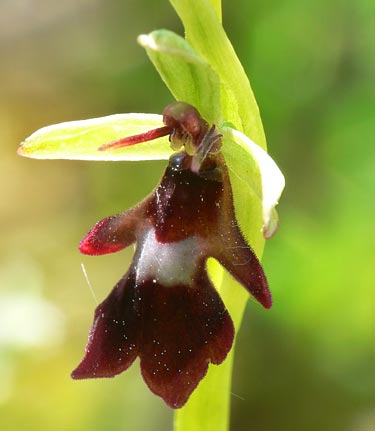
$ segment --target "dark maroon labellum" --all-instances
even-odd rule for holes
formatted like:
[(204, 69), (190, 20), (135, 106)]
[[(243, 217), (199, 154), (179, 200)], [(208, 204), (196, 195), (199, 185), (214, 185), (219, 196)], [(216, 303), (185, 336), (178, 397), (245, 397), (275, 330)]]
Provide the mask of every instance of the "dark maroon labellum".
[(137, 246), (130, 268), (103, 303), (97, 307), (84, 358), (72, 375), (75, 379), (115, 376), (128, 368), (139, 355), (142, 374), (149, 388), (173, 408), (181, 408), (207, 371), (209, 363), (220, 364), (226, 357), (232, 345), (234, 334), (233, 323), (219, 295), (207, 275), (206, 262), (209, 257), (215, 258), (266, 308), (271, 308), (271, 296), (263, 270), (256, 256), (243, 237), (235, 217), (231, 187), (225, 161), (220, 153), (221, 137), (214, 126), (210, 127), (192, 106), (182, 102), (175, 102), (164, 110), (164, 127), (104, 145), (101, 150), (115, 148), (169, 135), (172, 148), (184, 147), (182, 151), (171, 156), (168, 166), (159, 184), (152, 194), (136, 206), (119, 215), (107, 218), (97, 223), (82, 240), (79, 248), (84, 254), (97, 255), (115, 252), (136, 242)]

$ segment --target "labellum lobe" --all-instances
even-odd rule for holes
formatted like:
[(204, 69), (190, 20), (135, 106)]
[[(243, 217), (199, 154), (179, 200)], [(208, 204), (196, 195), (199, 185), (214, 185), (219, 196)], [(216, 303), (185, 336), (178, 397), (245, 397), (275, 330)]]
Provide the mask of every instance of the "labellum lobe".
[[(107, 218), (97, 223), (80, 243), (80, 251), (86, 254), (98, 255), (117, 251), (135, 242), (137, 246), (130, 268), (105, 301), (97, 307), (84, 358), (72, 375), (75, 379), (113, 376), (127, 369), (138, 355), (143, 377), (149, 388), (173, 408), (181, 408), (207, 371), (209, 363), (219, 364), (224, 360), (232, 345), (234, 334), (233, 323), (219, 295), (209, 279), (206, 268), (206, 260), (213, 256), (266, 308), (271, 307), (271, 296), (261, 265), (239, 229), (235, 216), (231, 188), (225, 162), (219, 151), (221, 142), (214, 126), (210, 128), (193, 107), (177, 101), (164, 110), (165, 128), (155, 129), (165, 134), (167, 127), (173, 147), (184, 146), (183, 151), (172, 156), (160, 183), (153, 193), (135, 207), (117, 216)], [(116, 148), (120, 144), (131, 145), (144, 139), (143, 134), (108, 144), (102, 148)]]

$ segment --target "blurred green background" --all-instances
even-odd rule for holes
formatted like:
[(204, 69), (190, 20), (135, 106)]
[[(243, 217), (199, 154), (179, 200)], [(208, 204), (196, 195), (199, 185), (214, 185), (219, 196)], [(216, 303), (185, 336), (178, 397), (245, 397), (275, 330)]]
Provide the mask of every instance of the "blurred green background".
[[(286, 175), (287, 186), (279, 208), (281, 223), (278, 234), (267, 243), (263, 260), (274, 297), (274, 306), (269, 312), (250, 301), (238, 339), (234, 372), (231, 430), (374, 431), (374, 296), (370, 295), (374, 285), (374, 8), (371, 1), (224, 0), (224, 25), (247, 72), (261, 108), (270, 152)], [(37, 129), (47, 124), (124, 112), (160, 112), (172, 99), (142, 49), (135, 42), (137, 35), (163, 27), (182, 33), (181, 24), (167, 0), (26, 0), (22, 1), (0, 0), (0, 194), (1, 241), (0, 246), (0, 429), (7, 431), (170, 431), (173, 413), (144, 386), (137, 364), (114, 380), (72, 381), (68, 375), (81, 359), (96, 304), (80, 268), (84, 263), (98, 301), (102, 300), (126, 270), (133, 250), (98, 258), (81, 256), (76, 248), (80, 239), (99, 218), (119, 212), (135, 203), (152, 190), (162, 173), (164, 162), (108, 163), (30, 160), (15, 156), (18, 143)]]

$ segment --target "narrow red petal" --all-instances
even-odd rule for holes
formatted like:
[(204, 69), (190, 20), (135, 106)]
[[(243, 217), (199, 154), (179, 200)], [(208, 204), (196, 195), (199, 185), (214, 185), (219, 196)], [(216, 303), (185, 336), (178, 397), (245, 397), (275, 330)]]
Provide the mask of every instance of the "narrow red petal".
[(171, 128), (166, 126), (162, 126), (162, 127), (150, 130), (146, 132), (140, 134), (127, 137), (123, 138), (104, 144), (97, 149), (100, 151), (104, 151), (109, 149), (113, 149), (135, 145), (144, 142), (152, 140), (168, 135), (172, 132)]
[(236, 240), (232, 240), (224, 246), (220, 247), (220, 251), (213, 256), (219, 260), (219, 261), (240, 284), (262, 305), (268, 309), (272, 307), (272, 297), (269, 289), (267, 280), (262, 267), (254, 252), (241, 236), (237, 235)]
[(139, 223), (142, 223), (143, 211), (143, 203), (119, 215), (106, 218), (98, 222), (87, 234), (82, 240), (80, 244), (79, 249), (82, 253), (90, 255), (101, 255), (116, 252), (130, 245), (136, 241), (136, 230)]
[(139, 299), (136, 293), (134, 278), (128, 274), (119, 282), (105, 301), (96, 308), (94, 322), (90, 332), (85, 355), (82, 361), (79, 365), (72, 373), (73, 379), (81, 379), (103, 377), (112, 377), (127, 369), (134, 361), (138, 353), (138, 344), (140, 324), (139, 315)]
[(229, 272), (261, 305), (268, 309), (272, 306), (272, 297), (269, 289), (267, 280), (262, 267), (255, 253), (245, 239), (240, 229), (237, 221), (233, 204), (233, 198), (228, 171), (224, 162), (223, 163), (222, 170), (223, 174), (224, 192), (221, 202), (221, 210), (222, 218), (218, 218), (218, 227), (219, 235), (213, 238), (209, 246), (208, 254), (218, 260)]

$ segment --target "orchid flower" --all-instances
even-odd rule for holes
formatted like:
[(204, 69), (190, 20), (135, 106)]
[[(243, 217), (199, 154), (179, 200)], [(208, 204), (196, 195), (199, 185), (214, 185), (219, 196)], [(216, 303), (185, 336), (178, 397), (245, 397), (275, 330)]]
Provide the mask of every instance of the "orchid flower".
[(263, 270), (255, 254), (242, 235), (235, 217), (231, 187), (225, 162), (219, 151), (221, 136), (202, 119), (195, 108), (183, 102), (175, 102), (164, 110), (165, 127), (104, 145), (101, 149), (111, 149), (156, 138), (168, 132), (173, 148), (183, 147), (182, 151), (172, 155), (160, 183), (151, 195), (136, 206), (117, 216), (109, 217), (97, 223), (82, 240), (79, 251), (91, 255), (99, 255), (118, 251), (136, 242), (137, 246), (130, 268), (105, 301), (97, 307), (84, 359), (72, 375), (75, 379), (102, 377), (111, 377), (126, 370), (139, 355), (143, 379), (152, 391), (163, 398), (171, 408), (181, 408), (206, 373), (209, 363), (221, 364), (233, 344), (234, 326), (225, 305), (208, 277), (205, 263), (209, 257), (214, 257), (266, 308), (271, 307), (271, 297)]

